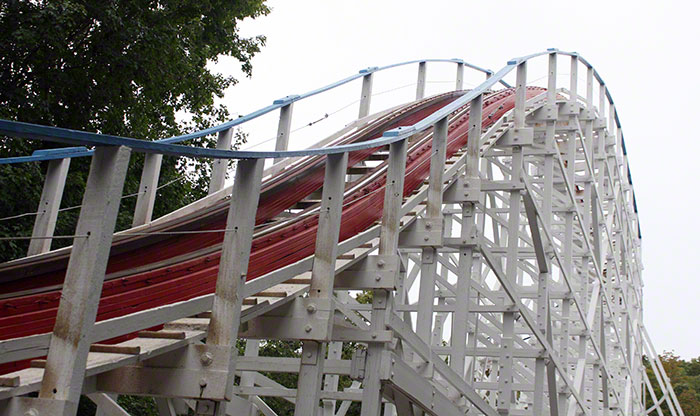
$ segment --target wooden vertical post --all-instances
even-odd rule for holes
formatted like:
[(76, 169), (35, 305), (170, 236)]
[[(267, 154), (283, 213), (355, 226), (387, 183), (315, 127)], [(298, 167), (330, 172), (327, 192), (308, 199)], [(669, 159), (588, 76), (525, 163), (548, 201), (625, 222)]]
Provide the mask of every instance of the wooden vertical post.
[[(337, 255), (344, 189), (348, 158), (348, 153), (332, 154), (327, 156), (326, 166), (316, 241), (316, 246), (309, 293), (309, 298), (316, 299), (330, 299), (333, 293), (335, 266)], [(295, 410), (295, 416), (312, 416), (317, 414), (323, 374), (324, 365), (325, 343), (314, 341), (303, 341)]]
[(424, 99), (425, 94), (426, 81), (427, 69), (427, 62), (420, 62), (419, 64), (417, 80), (416, 96), (416, 100)]
[[(226, 397), (231, 397), (233, 387), (235, 367), (235, 352), (243, 297), (242, 290), (245, 283), (249, 260), (264, 164), (264, 159), (243, 159), (238, 162), (233, 188), (233, 195), (230, 202), (216, 285), (212, 311), (212, 316), (208, 329), (207, 346), (222, 346), (231, 348), (232, 353), (228, 363), (229, 375), (226, 387)], [(219, 403), (216, 414), (225, 415), (225, 406)]]
[[(434, 127), (432, 144), (426, 214), (426, 228), (429, 224), (432, 227), (438, 226), (441, 230), (442, 218), (442, 202), (443, 180), (446, 154), (448, 127), (448, 118), (446, 117), (437, 122)], [(416, 332), (429, 346), (431, 343), (431, 337), (433, 314), (433, 303), (435, 287), (435, 275), (437, 271), (437, 248), (433, 246), (422, 247), (420, 284), (419, 295), (419, 306), (416, 324)]]
[(460, 92), (463, 88), (464, 68), (464, 63), (462, 62), (458, 62), (457, 64), (456, 81), (455, 90)]
[[(290, 103), (280, 108), (280, 113), (275, 150), (283, 151), (288, 149), (289, 139), (291, 132), (291, 123), (293, 111), (293, 102)], [(280, 162), (284, 158), (275, 158), (274, 163)]]
[(149, 223), (152, 219), (153, 212), (163, 155), (161, 154), (150, 153), (145, 155), (143, 168), (132, 224), (133, 227)]
[[(469, 305), (471, 288), (474, 246), (466, 245), (459, 248), (459, 256), (455, 310), (452, 320), (451, 343), (453, 350), (450, 360), (450, 367), (463, 378), (465, 373), (466, 343), (470, 310)], [(478, 184), (479, 144), (481, 135), (482, 119), (483, 96), (479, 95), (470, 102), (469, 130), (468, 132), (466, 170), (463, 180), (465, 185), (473, 186)], [(461, 203), (462, 217), (460, 236), (465, 241), (469, 239), (475, 230), (475, 207), (478, 200), (478, 192), (475, 192), (470, 201)]]
[[(224, 187), (229, 161), (228, 159), (215, 159), (213, 163), (208, 194), (212, 194), (220, 190)], [(219, 150), (231, 150), (233, 131), (230, 127), (229, 129), (219, 132), (216, 147)]]
[(363, 76), (363, 80), (358, 118), (363, 118), (369, 115), (372, 95), (373, 75), (371, 72)]
[[(403, 200), (404, 180), (407, 152), (407, 139), (390, 144), (388, 166), (382, 218), (382, 224), (380, 234), (379, 255), (386, 256), (398, 256), (398, 241), (400, 225), (400, 212)], [(379, 416), (381, 408), (381, 382), (378, 371), (366, 371), (363, 383), (362, 416)], [(382, 289), (376, 289), (373, 294), (371, 331), (378, 331), (385, 330), (386, 319), (391, 300), (389, 291)], [(368, 348), (365, 369), (376, 369), (381, 368), (381, 362), (384, 346), (380, 343), (369, 343)]]
[(39, 394), (39, 399), (52, 399), (58, 402), (55, 415), (75, 415), (82, 388), (90, 342), (90, 333), (95, 320), (118, 212), (120, 200), (129, 160), (130, 150), (124, 147), (98, 147), (93, 157), (76, 231), (77, 238), (74, 243), (68, 265), (55, 324), (50, 343), (46, 365)]
[[(54, 232), (59, 208), (70, 164), (70, 158), (51, 160), (48, 166), (45, 180), (32, 234), (32, 237), (52, 237)], [(30, 256), (50, 251), (52, 239), (37, 239), (30, 240), (27, 256)]]

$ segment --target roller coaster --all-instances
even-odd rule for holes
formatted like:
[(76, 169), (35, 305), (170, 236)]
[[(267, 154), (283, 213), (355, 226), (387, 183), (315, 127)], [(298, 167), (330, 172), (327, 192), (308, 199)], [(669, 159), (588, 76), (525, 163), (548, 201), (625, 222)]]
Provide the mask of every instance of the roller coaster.
[[(100, 416), (129, 415), (116, 401), (117, 394), (153, 396), (160, 415), (276, 415), (265, 398), (275, 397), (293, 404), (295, 415), (345, 416), (352, 402), (361, 402), (361, 415), (602, 415), (684, 414), (642, 321), (641, 234), (624, 137), (612, 97), (600, 74), (580, 54), (552, 49), (511, 60), (497, 73), (458, 59), (427, 59), (371, 68), (306, 94), (283, 97), (271, 105), (218, 126), (190, 134), (152, 141), (0, 120), (0, 135), (78, 146), (38, 151), (34, 155), (3, 159), (0, 163), (49, 163), (27, 257), (0, 264), (0, 415), (75, 415), (81, 394), (96, 402)], [(358, 117), (334, 134), (305, 150), (289, 150), (293, 105), (314, 95), (336, 93), (339, 86), (361, 82)], [(162, 217), (152, 218), (163, 155), (214, 159), (208, 196)], [(71, 158), (91, 157), (90, 171), (72, 247), (49, 250)], [(371, 113), (374, 74), (417, 65), (416, 100)], [(272, 112), (280, 112), (274, 151), (230, 150), (234, 129)], [(132, 229), (114, 232), (130, 154), (146, 153)], [(456, 65), (455, 89), (426, 97), (427, 67), (436, 63)], [(261, 357), (259, 347), (272, 340), (301, 341), (295, 357)], [(546, 86), (528, 85), (527, 65), (534, 60), (546, 60)], [(187, 139), (217, 136), (217, 149), (182, 145)], [(486, 80), (472, 89), (463, 89), (465, 70), (481, 72)], [(292, 373), (298, 376), (297, 388), (280, 385), (269, 373)], [(569, 84), (557, 85), (557, 62), (570, 60)], [(230, 159), (236, 159), (233, 185), (225, 183)], [(338, 382), (342, 375), (353, 381), (343, 389)], [(356, 294), (366, 293), (370, 303), (357, 302)], [(504, 79), (515, 70), (514, 87)], [(654, 394), (653, 382), (661, 388), (662, 396)], [(586, 81), (579, 88), (579, 71)]]

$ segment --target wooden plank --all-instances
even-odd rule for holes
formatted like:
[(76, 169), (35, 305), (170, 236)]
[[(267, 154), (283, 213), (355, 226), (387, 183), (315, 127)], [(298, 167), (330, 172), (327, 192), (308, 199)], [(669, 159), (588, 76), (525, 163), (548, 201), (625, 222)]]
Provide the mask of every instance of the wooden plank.
[(141, 331), (138, 333), (138, 337), (143, 338), (153, 338), (174, 339), (185, 339), (185, 332), (179, 331)]
[(90, 347), (90, 352), (103, 353), (126, 354), (140, 354), (140, 346), (125, 346), (121, 345), (97, 344), (92, 344)]
[(20, 382), (20, 376), (0, 376), (0, 387), (15, 387), (19, 386)]

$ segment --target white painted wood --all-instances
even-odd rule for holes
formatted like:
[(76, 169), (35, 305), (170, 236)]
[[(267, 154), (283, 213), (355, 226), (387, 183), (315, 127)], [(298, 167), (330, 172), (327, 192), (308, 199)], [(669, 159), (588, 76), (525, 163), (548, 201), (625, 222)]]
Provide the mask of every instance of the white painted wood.
[[(229, 161), (228, 159), (215, 159), (212, 163), (212, 171), (209, 186), (208, 194), (211, 195), (219, 191), (224, 188)], [(229, 129), (221, 131), (218, 135), (216, 148), (220, 150), (229, 150), (231, 149), (233, 134), (233, 129), (229, 127)]]
[(83, 200), (81, 213), (75, 231), (78, 236), (89, 236), (76, 239), (69, 261), (53, 333), (51, 338), (46, 366), (39, 395), (39, 399), (51, 399), (63, 402), (63, 415), (73, 415), (76, 411), (82, 386), (89, 347), (89, 335), (94, 324), (114, 229), (130, 154), (129, 149), (122, 147), (100, 147), (95, 150)]
[(420, 62), (418, 69), (417, 83), (416, 92), (416, 100), (424, 99), (425, 95), (425, 91), (427, 72), (427, 62)]
[[(316, 299), (328, 299), (332, 296), (334, 275), (342, 210), (342, 203), (347, 167), (348, 153), (336, 155), (328, 155), (327, 159), (316, 243), (315, 255), (309, 292), (309, 298)], [(315, 415), (319, 410), (318, 405), (320, 398), (325, 356), (325, 344), (314, 341), (304, 341), (303, 343), (295, 410), (295, 416)]]
[[(69, 168), (70, 164), (70, 158), (51, 160), (48, 165), (45, 181), (33, 228), (32, 237), (52, 237), (54, 232), (58, 213)], [(32, 239), (30, 242), (27, 255), (32, 256), (50, 251), (52, 239)]]
[(370, 112), (370, 108), (372, 95), (373, 73), (369, 73), (363, 77), (361, 96), (360, 101), (358, 118), (361, 119), (368, 116)]
[(132, 227), (136, 227), (151, 222), (155, 201), (163, 155), (161, 154), (150, 153), (145, 155), (144, 160), (144, 165), (140, 182), (136, 205), (135, 206), (134, 215), (132, 223)]

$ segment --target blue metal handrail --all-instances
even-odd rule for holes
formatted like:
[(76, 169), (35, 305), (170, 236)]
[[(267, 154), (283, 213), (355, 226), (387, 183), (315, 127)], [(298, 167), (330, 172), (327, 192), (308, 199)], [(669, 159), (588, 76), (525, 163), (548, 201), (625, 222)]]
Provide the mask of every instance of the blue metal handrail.
[[(129, 147), (137, 151), (189, 157), (205, 157), (223, 159), (278, 158), (333, 154), (379, 147), (393, 143), (430, 128), (435, 123), (466, 104), (479, 95), (485, 93), (498, 82), (508, 86), (502, 79), (519, 65), (533, 58), (556, 53), (562, 55), (575, 57), (587, 67), (593, 71), (593, 75), (602, 87), (606, 83), (590, 63), (576, 52), (560, 51), (554, 48), (550, 48), (545, 51), (509, 60), (506, 65), (496, 73), (463, 62), (457, 59), (434, 59), (410, 61), (378, 68), (374, 67), (365, 69), (352, 76), (318, 89), (299, 96), (289, 96), (276, 101), (271, 105), (221, 125), (189, 134), (156, 141), (149, 141), (32, 124), (5, 120), (0, 120), (0, 134), (26, 138), (59, 142), (87, 146), (120, 145)], [(428, 116), (410, 126), (405, 126), (385, 132), (381, 138), (363, 142), (329, 147), (300, 150), (274, 151), (251, 151), (223, 150), (179, 145), (175, 143), (225, 130), (253, 119), (288, 104), (334, 88), (371, 73), (399, 66), (419, 62), (451, 62), (460, 63), (492, 75), (480, 85)], [(30, 158), (38, 157), (31, 160), (49, 160), (50, 156), (48, 150), (46, 154), (28, 157), (0, 159), (0, 163), (13, 163), (7, 160), (26, 161)], [(610, 105), (615, 104), (607, 85), (604, 92)], [(613, 117), (617, 128), (622, 128), (617, 109)], [(621, 145), (626, 156), (625, 133), (621, 133)], [(86, 151), (73, 154), (87, 156)], [(66, 152), (62, 156), (53, 158), (69, 157)], [(636, 195), (633, 195), (636, 213)], [(631, 183), (631, 174), (628, 169), (629, 179)], [(638, 232), (641, 239), (641, 227)]]
[[(300, 95), (291, 95), (275, 100), (272, 104), (245, 115), (213, 127), (190, 133), (158, 140), (154, 143), (174, 144), (220, 132), (242, 124), (290, 104), (330, 90), (370, 74), (402, 66), (423, 62), (443, 62), (460, 64), (493, 76), (493, 71), (469, 63), (455, 57), (454, 59), (426, 59), (409, 61), (378, 67), (371, 67), (361, 70), (355, 74), (330, 84)], [(0, 159), (0, 164), (7, 164), (77, 157), (90, 156), (94, 154), (92, 150), (85, 149), (81, 152), (71, 152), (67, 155), (64, 149), (48, 149), (35, 152), (30, 156), (14, 157)], [(22, 128), (3, 130), (2, 132), (9, 135), (16, 135), (21, 132), (35, 131), (35, 133), (52, 137), (53, 135), (50, 131), (42, 129), (38, 130), (29, 129), (25, 123), (19, 123), (26, 125)], [(505, 81), (499, 80), (504, 86), (511, 87)], [(274, 156), (275, 152), (267, 152), (273, 157), (282, 157)], [(135, 150), (148, 151), (134, 146)], [(108, 135), (100, 135), (107, 137), (117, 137)], [(206, 155), (205, 157), (218, 157), (216, 156)], [(75, 134), (74, 130), (67, 130)], [(77, 142), (83, 145), (88, 143)], [(166, 154), (179, 154), (166, 152)], [(62, 133), (57, 135), (63, 137)]]

